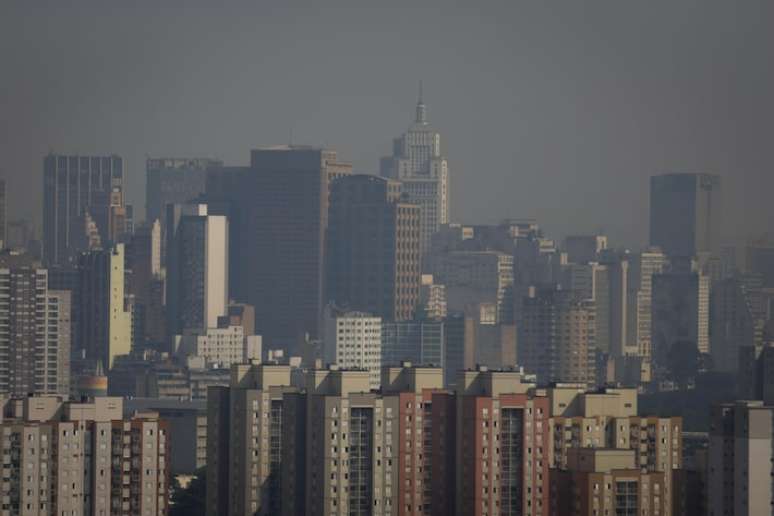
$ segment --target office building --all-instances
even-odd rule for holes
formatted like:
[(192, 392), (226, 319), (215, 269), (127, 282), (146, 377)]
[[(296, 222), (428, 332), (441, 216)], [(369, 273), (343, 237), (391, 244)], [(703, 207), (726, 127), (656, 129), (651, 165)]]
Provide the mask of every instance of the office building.
[(205, 158), (147, 158), (146, 163), (146, 220), (149, 225), (158, 220), (161, 226), (163, 239), (166, 232), (166, 209), (169, 204), (186, 204), (196, 199), (205, 192), (207, 168), (223, 166), (221, 161)]
[(441, 154), (440, 135), (428, 123), (426, 110), (420, 87), (420, 94), (416, 109), (415, 121), (403, 135), (393, 140), (392, 156), (381, 158), (380, 167), (382, 176), (401, 181), (409, 202), (421, 206), (420, 234), (420, 249), (423, 255), (430, 250), (432, 236), (444, 224), (448, 224), (449, 210), (449, 181), (447, 159)]
[(566, 468), (551, 470), (551, 516), (589, 516), (605, 514), (625, 515), (660, 516), (672, 513), (672, 500), (667, 496), (664, 481), (665, 473), (644, 471), (637, 466), (635, 450), (584, 448), (574, 448), (569, 451)]
[(445, 368), (446, 349), (446, 335), (444, 329), (444, 321), (426, 319), (422, 320), (391, 322), (382, 321), (381, 366), (396, 366), (406, 361), (427, 366)]
[(112, 223), (112, 208), (123, 203), (124, 180), (123, 159), (117, 156), (73, 156), (49, 154), (44, 158), (43, 225), (43, 258), (46, 265), (72, 266), (75, 257), (81, 252), (90, 249), (86, 226), (91, 223), (93, 235), (106, 246), (116, 239), (117, 224)]
[(698, 272), (666, 272), (652, 276), (652, 359), (659, 375), (666, 366), (670, 351), (675, 344), (695, 346), (699, 353), (709, 353), (709, 295), (710, 283), (709, 278)]
[(68, 395), (70, 390), (71, 303), (70, 292), (50, 289), (48, 282), (48, 271), (27, 255), (8, 252), (0, 255), (0, 296), (4, 301), (0, 306), (0, 394), (25, 397), (28, 393)]
[(409, 320), (414, 317), (419, 299), (420, 261), (420, 207), (406, 202), (406, 196), (401, 193), (401, 182), (368, 175), (352, 175), (339, 178), (331, 184), (326, 260), (327, 266), (327, 301), (351, 310), (367, 312), (391, 321)]
[(517, 356), (520, 364), (529, 373), (536, 374), (540, 384), (554, 381), (575, 382), (592, 385), (596, 382), (595, 309), (592, 301), (578, 301), (572, 292), (563, 291), (553, 288), (533, 289), (528, 297), (523, 300), (522, 333), (519, 338)]
[(432, 394), (432, 424), (433, 442), (432, 485), (433, 501), (430, 513), (434, 515), (456, 515), (515, 514), (547, 515), (549, 510), (548, 463), (550, 445), (548, 424), (549, 408), (548, 398), (527, 393), (535, 384), (522, 382), (521, 373), (514, 371), (493, 371), (480, 368), (459, 372), (455, 393), (439, 392)]
[(607, 249), (608, 238), (603, 235), (575, 235), (566, 237), (564, 244), (564, 250), (567, 254), (568, 263), (585, 264), (598, 261), (598, 257), (603, 250)]
[(475, 312), (482, 302), (496, 305), (496, 322), (510, 323), (513, 317), (513, 259), (511, 255), (495, 251), (454, 251), (449, 253), (433, 255), (430, 259), (430, 266), (434, 280), (445, 285), (448, 311), (470, 311), (472, 306)]
[(206, 512), (207, 516), (278, 515), (287, 499), (280, 495), (280, 478), (283, 450), (287, 446), (286, 439), (292, 439), (292, 432), (284, 427), (284, 408), (283, 393), (290, 390), (290, 366), (265, 364), (257, 365), (246, 364), (232, 366), (230, 386), (210, 387), (207, 399), (207, 467)]
[(231, 283), (231, 295), (235, 300), (252, 305), (255, 309), (257, 334), (262, 334), (267, 349), (284, 349), (293, 355), (307, 336), (312, 339), (320, 338), (320, 320), (324, 305), (323, 289), (325, 237), (328, 217), (329, 185), (334, 179), (351, 173), (351, 164), (339, 162), (335, 151), (298, 146), (276, 146), (251, 151), (251, 167), (227, 167), (209, 170), (207, 181), (207, 201), (227, 205), (229, 212), (230, 235), (231, 277), (240, 279)]
[(667, 256), (692, 257), (699, 253), (718, 251), (722, 209), (721, 202), (721, 182), (719, 176), (708, 174), (667, 174), (650, 177), (650, 245), (660, 247)]
[(112, 368), (113, 362), (116, 356), (129, 354), (131, 347), (132, 318), (125, 294), (125, 255), (124, 244), (117, 244), (113, 249), (95, 250), (81, 254), (78, 259), (78, 283), (79, 310), (77, 354), (81, 354), (93, 367), (99, 362), (108, 369)]
[(167, 330), (179, 334), (189, 331), (203, 331), (207, 328), (217, 328), (218, 318), (226, 314), (229, 298), (229, 262), (228, 257), (229, 227), (226, 216), (209, 214), (207, 204), (189, 204), (184, 206), (170, 205), (167, 227), (171, 237), (168, 253), (169, 260), (167, 272)]
[(382, 322), (381, 318), (360, 312), (348, 312), (340, 310), (330, 305), (326, 310), (324, 325), (323, 361), (327, 364), (335, 364), (344, 369), (356, 369), (370, 371), (371, 387), (375, 389), (379, 388), (382, 360)]
[(770, 514), (774, 503), (774, 488), (771, 480), (774, 473), (774, 442), (774, 407), (765, 404), (761, 401), (739, 401), (714, 406), (712, 410), (708, 459), (708, 515), (713, 516), (727, 515), (744, 516)]
[(130, 418), (123, 418), (121, 398), (97, 398), (89, 402), (68, 402), (59, 397), (26, 397), (22, 399), (2, 399), (3, 416), (0, 426), (5, 437), (0, 443), (7, 480), (0, 485), (0, 493), (5, 501), (5, 510), (8, 514), (129, 515), (163, 516), (168, 514), (170, 494), (170, 435), (168, 427), (155, 413), (139, 413)]

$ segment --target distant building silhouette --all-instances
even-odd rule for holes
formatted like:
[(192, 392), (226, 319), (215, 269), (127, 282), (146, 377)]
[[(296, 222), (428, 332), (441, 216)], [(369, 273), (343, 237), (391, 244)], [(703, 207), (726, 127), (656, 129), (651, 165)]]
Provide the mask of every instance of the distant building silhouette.
[(50, 154), (44, 158), (43, 217), (43, 256), (45, 265), (73, 265), (74, 259), (79, 252), (88, 250), (89, 239), (86, 229), (88, 219), (93, 223), (93, 227), (104, 247), (124, 234), (125, 227), (121, 227), (120, 219), (125, 221), (123, 159), (118, 156), (86, 156)]
[(292, 355), (308, 333), (311, 338), (318, 338), (324, 297), (323, 291), (325, 238), (328, 219), (329, 185), (333, 179), (351, 173), (351, 164), (339, 162), (335, 151), (302, 146), (275, 146), (251, 151), (251, 167), (225, 167), (208, 171), (206, 201), (218, 204), (228, 213), (230, 226), (229, 253), (231, 260), (231, 295), (235, 300), (253, 305), (255, 309), (256, 333), (262, 335), (265, 349), (284, 349)]
[(709, 252), (717, 250), (719, 242), (721, 207), (721, 182), (719, 176), (708, 174), (668, 174), (650, 177), (650, 245), (659, 247), (669, 256), (691, 257), (703, 252)]

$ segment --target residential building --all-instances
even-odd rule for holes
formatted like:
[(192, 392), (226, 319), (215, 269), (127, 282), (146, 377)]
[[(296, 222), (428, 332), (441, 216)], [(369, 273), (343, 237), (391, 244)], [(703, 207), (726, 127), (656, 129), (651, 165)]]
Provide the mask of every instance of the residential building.
[(380, 172), (382, 176), (401, 181), (409, 202), (421, 206), (420, 222), (420, 251), (423, 255), (428, 252), (433, 234), (444, 224), (448, 224), (449, 210), (449, 176), (447, 159), (441, 154), (440, 135), (428, 124), (426, 105), (423, 103), (421, 88), (416, 110), (415, 121), (403, 135), (393, 140), (392, 156), (381, 158), (380, 165)]
[(323, 289), (325, 237), (328, 220), (329, 185), (333, 179), (351, 173), (351, 165), (339, 161), (335, 151), (298, 146), (278, 146), (252, 150), (250, 167), (225, 167), (208, 171), (206, 200), (227, 206), (230, 228), (229, 249), (231, 276), (240, 280), (231, 282), (230, 294), (235, 300), (255, 306), (256, 334), (261, 334), (268, 349), (283, 349), (294, 356), (307, 335), (312, 339), (320, 339), (320, 321), (324, 305)]
[(48, 271), (28, 255), (11, 252), (0, 253), (0, 297), (3, 301), (0, 305), (0, 395), (25, 396), (30, 393), (68, 395), (70, 390), (71, 302), (70, 292), (50, 289), (48, 279)]
[(667, 256), (692, 257), (702, 252), (712, 252), (719, 250), (720, 218), (722, 213), (721, 198), (722, 194), (720, 176), (708, 174), (667, 174), (650, 177), (650, 245), (660, 247)]
[(281, 466), (287, 439), (292, 439), (292, 431), (285, 428), (283, 393), (294, 390), (290, 385), (290, 366), (267, 364), (244, 364), (232, 366), (230, 386), (210, 387), (207, 399), (207, 467), (206, 512), (207, 516), (275, 515), (280, 513), (288, 499), (281, 495)]
[(586, 448), (574, 448), (569, 451), (566, 468), (551, 470), (551, 516), (590, 516), (604, 514), (650, 516), (672, 514), (672, 499), (667, 495), (664, 481), (665, 473), (644, 471), (637, 466), (635, 450)]
[(382, 322), (381, 318), (360, 312), (347, 312), (339, 310), (330, 305), (326, 310), (324, 326), (325, 332), (323, 350), (323, 359), (326, 364), (335, 364), (344, 369), (357, 369), (369, 371), (371, 380), (371, 387), (375, 389), (379, 388), (382, 360)]
[(636, 287), (636, 305), (630, 308), (636, 311), (636, 340), (639, 355), (643, 357), (652, 357), (652, 327), (653, 293), (652, 287), (654, 275), (663, 273), (668, 262), (666, 256), (657, 248), (650, 248), (634, 256), (630, 261), (634, 287)]
[(111, 223), (111, 207), (116, 205), (116, 194), (120, 196), (119, 206), (123, 201), (124, 162), (120, 156), (86, 156), (49, 154), (43, 160), (43, 258), (46, 265), (72, 266), (75, 257), (81, 252), (90, 249), (86, 228), (89, 221), (93, 224), (93, 231), (106, 247), (119, 236), (115, 232), (117, 225)]
[(80, 403), (64, 401), (62, 397), (50, 396), (0, 400), (3, 415), (0, 427), (5, 437), (0, 443), (7, 480), (0, 487), (0, 493), (7, 502), (6, 512), (18, 514), (117, 515), (123, 516), (138, 515), (163, 516), (168, 514), (170, 494), (170, 434), (168, 425), (154, 413), (139, 413), (130, 418), (123, 418), (121, 398), (103, 397)]
[(518, 342), (517, 354), (520, 363), (527, 372), (536, 374), (540, 383), (559, 381), (578, 382), (593, 386), (596, 382), (595, 309), (593, 302), (577, 300), (573, 293), (552, 288), (536, 289), (532, 288), (529, 296), (523, 300), (522, 333)]
[(737, 401), (714, 406), (712, 410), (708, 459), (708, 499), (707, 506), (709, 516), (729, 515), (740, 516), (770, 514), (774, 503), (774, 490), (771, 479), (774, 472), (773, 440), (774, 436), (774, 407), (761, 401)]
[(326, 260), (327, 266), (327, 301), (352, 310), (371, 313), (390, 321), (411, 320), (414, 316), (419, 300), (420, 261), (420, 206), (408, 203), (398, 181), (367, 175), (348, 175), (338, 179), (331, 184)]
[(522, 382), (521, 372), (513, 371), (494, 371), (481, 368), (459, 372), (455, 392), (438, 392), (432, 394), (432, 431), (433, 435), (432, 482), (433, 501), (430, 512), (434, 515), (456, 515), (516, 514), (547, 515), (549, 510), (548, 470), (549, 448), (549, 401), (547, 397), (528, 394), (535, 384)]
[(222, 325), (215, 328), (208, 328), (202, 332), (191, 332), (176, 336), (177, 346), (175, 351), (178, 356), (185, 357), (195, 356), (204, 359), (207, 365), (215, 365), (219, 367), (228, 368), (233, 364), (244, 363), (253, 360), (261, 360), (262, 353), (261, 336), (255, 335), (245, 335), (243, 327), (236, 325)]

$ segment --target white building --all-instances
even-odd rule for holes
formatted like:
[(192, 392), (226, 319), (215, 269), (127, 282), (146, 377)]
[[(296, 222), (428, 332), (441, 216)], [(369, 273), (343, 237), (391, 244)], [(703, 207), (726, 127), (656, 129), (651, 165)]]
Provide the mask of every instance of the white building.
[(254, 359), (261, 360), (262, 338), (258, 335), (244, 335), (243, 326), (232, 325), (218, 328), (208, 328), (202, 333), (188, 333), (176, 337), (176, 343), (177, 353), (182, 356), (195, 356), (204, 359), (208, 365), (216, 365), (227, 368), (234, 364), (244, 363)]
[(440, 135), (427, 123), (426, 108), (422, 98), (421, 83), (415, 121), (403, 135), (393, 140), (393, 151), (392, 156), (382, 158), (380, 164), (380, 172), (382, 176), (400, 180), (403, 184), (402, 191), (407, 195), (409, 202), (419, 205), (421, 209), (420, 232), (420, 248), (423, 254), (429, 250), (432, 235), (444, 224), (448, 223), (449, 204), (448, 167), (446, 158), (442, 156), (440, 148)]
[(325, 336), (323, 348), (323, 360), (329, 364), (336, 364), (342, 369), (361, 369), (369, 371), (371, 388), (378, 389), (380, 385), (380, 374), (382, 359), (382, 318), (359, 312), (342, 312), (333, 307), (329, 306), (326, 310), (324, 325)]

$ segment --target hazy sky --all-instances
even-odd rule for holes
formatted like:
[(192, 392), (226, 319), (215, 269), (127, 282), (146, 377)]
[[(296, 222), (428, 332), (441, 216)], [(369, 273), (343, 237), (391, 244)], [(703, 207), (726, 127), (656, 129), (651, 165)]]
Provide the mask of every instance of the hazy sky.
[(728, 230), (753, 235), (774, 227), (774, 1), (537, 1), (469, 2), (467, 9), (448, 2), (244, 2), (216, 8), (193, 2), (134, 2), (20, 2), (0, 1), (0, 168), (9, 181), (11, 216), (41, 218), (42, 158), (47, 152), (121, 154), (127, 162), (128, 200), (144, 208), (145, 156), (213, 156), (235, 165), (247, 163), (252, 146), (287, 142), (292, 131), (294, 143), (324, 144), (336, 150), (360, 172), (378, 172), (378, 158), (390, 152), (392, 138), (403, 132), (413, 118), (418, 80), (423, 79), (430, 122), (442, 133), (442, 148), (450, 163), (452, 220), (467, 223), (494, 222), (504, 217), (534, 217), (553, 235), (604, 230), (618, 242), (636, 246), (647, 239), (647, 176), (668, 171), (711, 172), (724, 176)]

